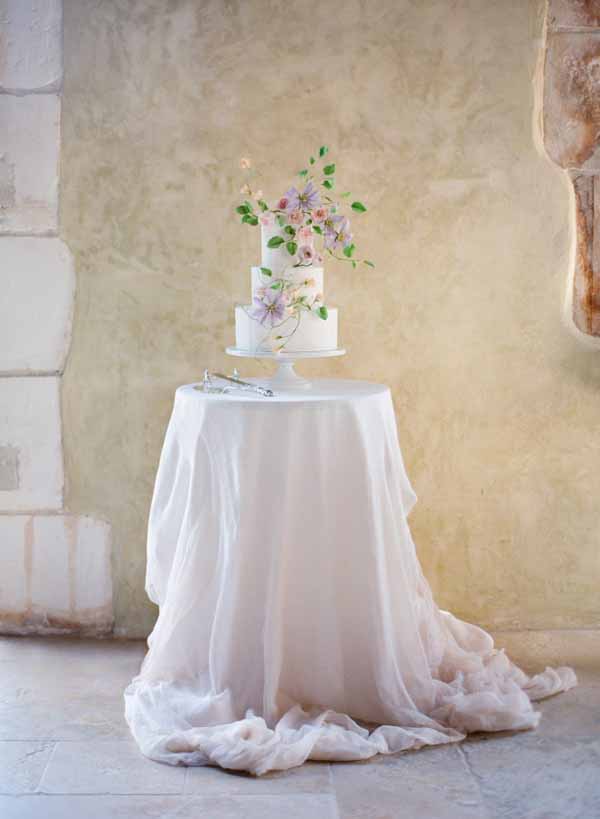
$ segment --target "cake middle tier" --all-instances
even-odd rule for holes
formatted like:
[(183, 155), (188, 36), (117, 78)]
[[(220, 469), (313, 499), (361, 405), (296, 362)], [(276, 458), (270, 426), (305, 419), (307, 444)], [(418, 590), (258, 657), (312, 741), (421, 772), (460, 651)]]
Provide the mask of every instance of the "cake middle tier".
[[(302, 266), (294, 268), (290, 268), (286, 271), (285, 276), (280, 276), (287, 281), (292, 282), (301, 289), (301, 293), (311, 300), (320, 294), (323, 299), (324, 275), (324, 270), (322, 267)], [(265, 275), (262, 271), (260, 267), (251, 267), (251, 292), (253, 298), (256, 291), (270, 286), (278, 277)]]
[(264, 325), (251, 316), (252, 305), (237, 305), (235, 309), (236, 347), (253, 352), (272, 352), (281, 347), (284, 352), (314, 352), (336, 350), (338, 343), (338, 308), (329, 308), (326, 320), (311, 312), (303, 311), (298, 320), (294, 316), (290, 316), (273, 328)]

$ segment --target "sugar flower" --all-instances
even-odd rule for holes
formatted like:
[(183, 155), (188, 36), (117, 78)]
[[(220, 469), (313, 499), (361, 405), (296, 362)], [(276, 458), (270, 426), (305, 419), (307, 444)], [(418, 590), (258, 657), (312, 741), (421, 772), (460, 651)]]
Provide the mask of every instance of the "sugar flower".
[(293, 225), (299, 225), (303, 224), (304, 219), (304, 215), (302, 210), (296, 209), (289, 213), (288, 217), (288, 221)]
[(255, 200), (259, 200), (263, 198), (263, 191), (259, 189), (259, 190), (254, 193), (253, 196)]
[(351, 245), (353, 236), (350, 230), (350, 225), (347, 217), (337, 216), (330, 216), (333, 225), (326, 227), (325, 238), (325, 244), (326, 248), (333, 250)]
[(289, 197), (286, 195), (279, 199), (276, 205), (276, 210), (286, 211), (288, 209), (289, 203)]
[(314, 235), (311, 226), (304, 226), (299, 228), (296, 235), (298, 242), (312, 246), (314, 243)]
[(251, 195), (251, 189), (249, 185), (245, 184), (241, 187), (240, 192), (241, 194), (247, 196)]
[(308, 263), (312, 263), (314, 258), (315, 254), (314, 248), (310, 245), (305, 244), (298, 247), (298, 256), (301, 262)]
[(272, 327), (285, 319), (287, 315), (288, 299), (286, 295), (279, 290), (274, 290), (270, 287), (261, 297), (255, 295), (253, 299), (252, 317), (264, 326)]
[(298, 209), (309, 211), (320, 206), (320, 198), (318, 190), (314, 186), (311, 180), (309, 181), (303, 191), (299, 192), (294, 186), (286, 194), (290, 201), (288, 207), (293, 210)]
[(242, 157), (240, 160), (240, 168), (244, 170), (247, 170), (251, 168), (251, 161), (250, 159), (246, 157)]
[(311, 217), (314, 223), (320, 224), (326, 220), (329, 214), (329, 210), (325, 207), (321, 206), (312, 210)]
[(266, 212), (259, 215), (259, 220), (260, 224), (266, 227), (270, 227), (274, 224), (274, 220), (273, 216), (270, 212)]
[(338, 230), (339, 223), (343, 221), (344, 217), (342, 215), (336, 214), (332, 212), (332, 213), (327, 216), (323, 222), (323, 228), (325, 232), (326, 238), (328, 234), (337, 234)]
[(344, 218), (338, 229), (337, 239), (340, 244), (344, 247), (346, 247), (352, 243), (353, 235), (350, 230), (350, 224), (348, 219)]

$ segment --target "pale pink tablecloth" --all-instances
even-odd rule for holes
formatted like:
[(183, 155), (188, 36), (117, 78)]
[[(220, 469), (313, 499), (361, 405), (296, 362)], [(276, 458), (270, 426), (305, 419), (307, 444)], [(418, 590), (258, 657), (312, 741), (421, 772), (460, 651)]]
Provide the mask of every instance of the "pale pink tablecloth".
[(530, 702), (573, 686), (577, 680), (570, 668), (547, 669), (531, 679), (515, 666), (484, 631), (438, 609), (420, 567), (406, 519), (416, 499), (404, 470), (389, 388), (355, 381), (318, 381), (312, 390), (273, 397), (207, 395), (188, 386), (178, 388), (159, 466), (148, 529), (147, 594), (161, 609), (141, 671), (125, 691), (127, 721), (143, 753), (164, 763), (193, 765), (212, 764), (258, 773), (297, 766), (307, 759), (348, 760), (460, 740), (469, 732), (533, 728), (540, 718)]

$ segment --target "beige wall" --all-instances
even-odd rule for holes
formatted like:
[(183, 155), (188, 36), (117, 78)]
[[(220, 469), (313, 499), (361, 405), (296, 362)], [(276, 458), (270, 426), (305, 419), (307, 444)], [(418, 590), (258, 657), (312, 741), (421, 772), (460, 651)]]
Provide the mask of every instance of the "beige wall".
[[(65, 88), (63, 108), (62, 234), (74, 253), (78, 284), (74, 337), (63, 388), (68, 507), (113, 523), (117, 629), (134, 634), (147, 633), (156, 614), (144, 595), (145, 528), (154, 475), (175, 386), (198, 378), (205, 366), (231, 367), (222, 351), (233, 339), (233, 303), (249, 293), (249, 267), (258, 258), (258, 236), (230, 218), (240, 181), (238, 157), (248, 154), (263, 165), (265, 191), (279, 193), (310, 150), (325, 140), (332, 148), (345, 185), (360, 194), (371, 210), (356, 226), (358, 244), (378, 265), (372, 272), (327, 266), (327, 299), (341, 308), (341, 338), (350, 352), (344, 360), (306, 364), (305, 372), (385, 381), (393, 387), (403, 453), (420, 501), (410, 519), (423, 564), (440, 604), (467, 618), (495, 628), (593, 627), (599, 625), (600, 355), (583, 349), (560, 322), (569, 255), (568, 192), (560, 173), (536, 152), (532, 137), (533, 77), (543, 30), (543, 4), (537, 0), (346, 0), (341, 11), (319, 1), (217, 0), (70, 0), (65, 7)], [(261, 372), (261, 365), (247, 365), (243, 373)]]

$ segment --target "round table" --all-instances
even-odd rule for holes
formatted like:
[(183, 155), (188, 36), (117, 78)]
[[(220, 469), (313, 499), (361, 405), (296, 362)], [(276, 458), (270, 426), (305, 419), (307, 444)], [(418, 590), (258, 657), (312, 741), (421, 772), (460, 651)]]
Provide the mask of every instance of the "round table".
[(540, 720), (530, 702), (576, 684), (571, 669), (549, 669), (531, 679), (509, 661), (485, 632), (438, 609), (421, 570), (406, 519), (416, 499), (406, 474), (398, 442), (391, 395), (387, 386), (357, 381), (318, 380), (309, 391), (265, 397), (246, 393), (225, 395), (206, 393), (193, 384), (178, 388), (161, 456), (148, 526), (146, 591), (161, 610), (140, 672), (125, 691), (126, 718), (143, 754), (165, 763), (195, 765), (210, 764), (257, 773), (297, 766), (307, 759), (348, 760), (460, 740), (471, 731), (531, 728)]

